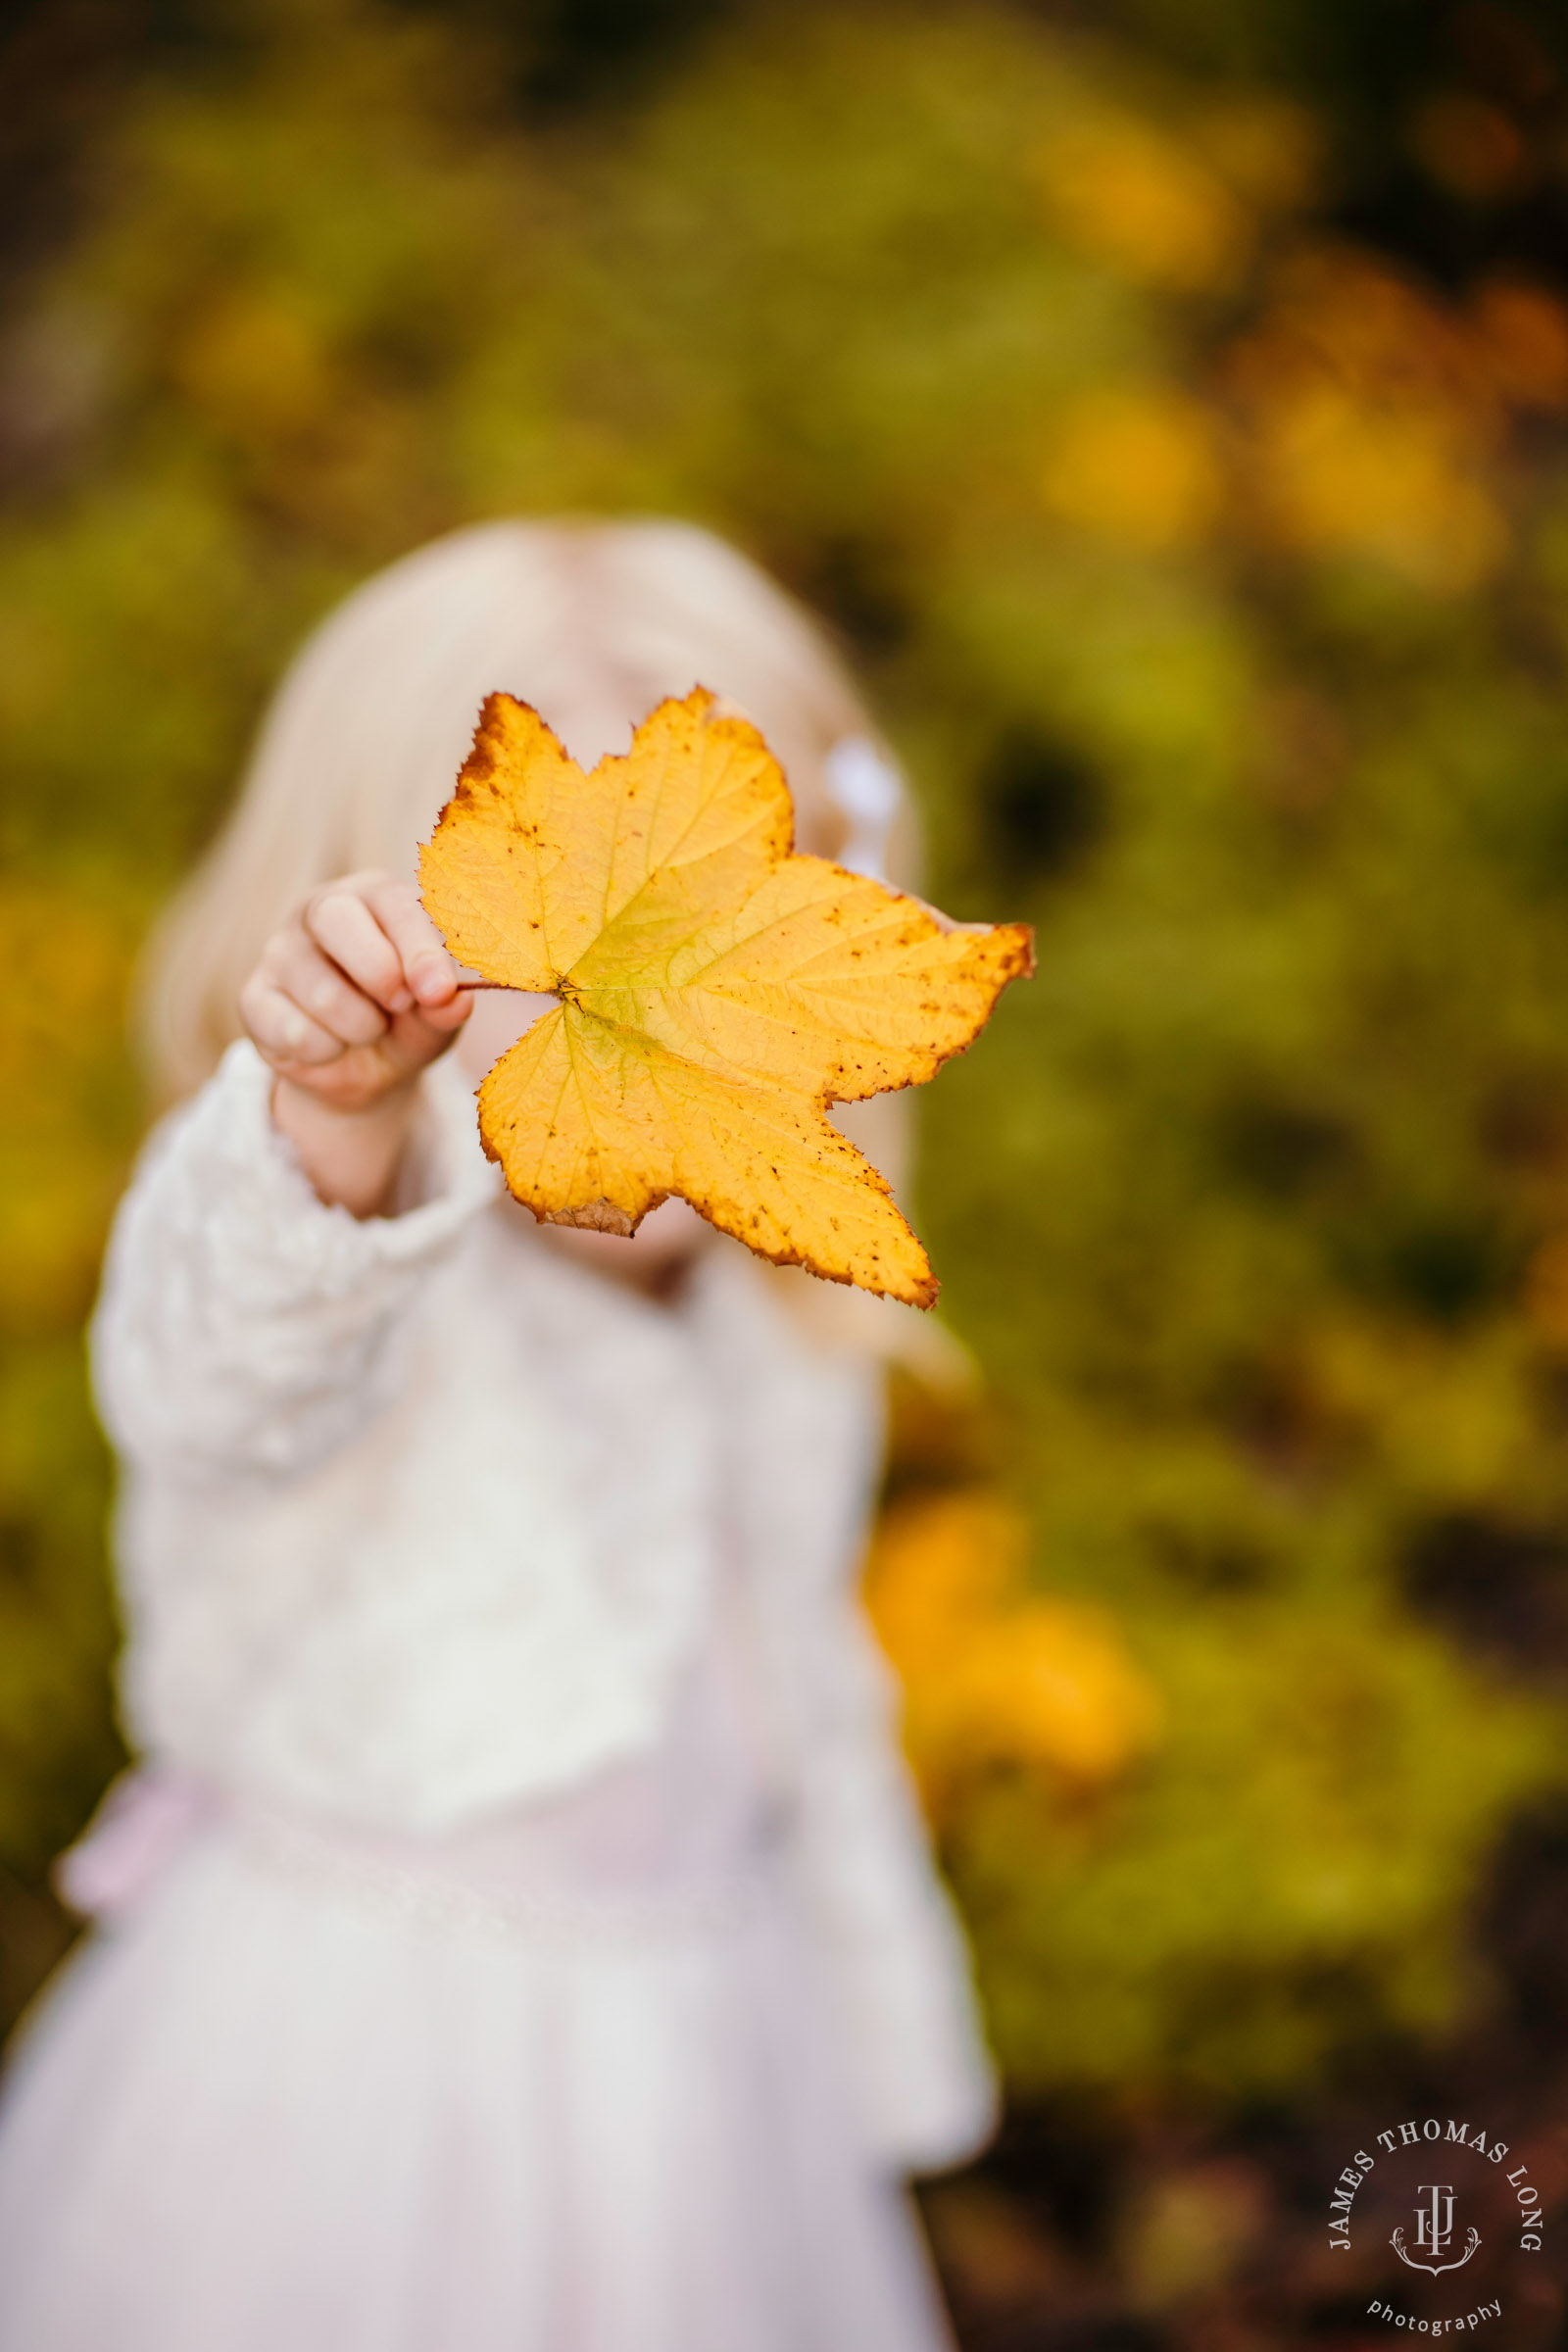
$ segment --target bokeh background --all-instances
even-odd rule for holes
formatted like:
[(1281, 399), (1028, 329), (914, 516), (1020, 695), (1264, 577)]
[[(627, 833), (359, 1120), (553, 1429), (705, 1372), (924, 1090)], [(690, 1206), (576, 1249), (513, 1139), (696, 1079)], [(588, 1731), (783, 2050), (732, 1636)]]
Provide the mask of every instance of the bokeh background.
[[(108, 1217), (144, 1116), (122, 1014), (145, 923), (217, 821), (268, 687), (311, 621), (367, 571), (447, 526), (499, 512), (681, 513), (729, 533), (827, 614), (858, 662), (925, 808), (934, 892), (958, 915), (1035, 920), (1041, 971), (925, 1102), (921, 1219), (979, 1380), (963, 1394), (904, 1384), (871, 1595), (885, 1642), (909, 1680), (908, 1739), (975, 1943), (1012, 2114), (993, 2156), (927, 2193), (932, 2230), (970, 2352), (1352, 2344), (1383, 2256), (1330, 2259), (1324, 2223), (1332, 2175), (1388, 2119), (1467, 2104), (1524, 2154), (1555, 2207), (1568, 2197), (1568, 29), (1549, 0), (44, 0), (0, 18), (0, 2010), (13, 2018), (68, 1938), (46, 1873), (115, 1767), (103, 1451), (86, 1403), (79, 1336)], [(1509, 2296), (1510, 2344), (1562, 2344), (1562, 2269), (1550, 2252)]]

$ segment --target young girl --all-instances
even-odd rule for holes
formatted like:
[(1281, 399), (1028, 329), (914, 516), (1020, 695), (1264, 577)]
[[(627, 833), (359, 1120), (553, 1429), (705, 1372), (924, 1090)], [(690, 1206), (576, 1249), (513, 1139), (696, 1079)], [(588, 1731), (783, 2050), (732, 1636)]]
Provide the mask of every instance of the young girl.
[[(234, 819), (164, 936), (151, 1007), (158, 1080), (181, 1103), (149, 1144), (115, 1231), (93, 1343), (99, 1399), (123, 1463), (118, 1532), (127, 1632), (122, 1702), (140, 1764), (66, 1865), (67, 1894), (99, 1924), (24, 2034), (0, 2118), (0, 2345), (4, 2352), (930, 2352), (948, 2339), (896, 2175), (958, 2160), (985, 2136), (992, 2100), (959, 1944), (894, 1744), (889, 1690), (852, 1593), (881, 1446), (878, 1364), (909, 1315), (760, 1263), (672, 1200), (631, 1240), (539, 1225), (506, 1198), (477, 1142), (472, 1088), (538, 1005), (466, 990), (412, 887), (416, 848), (449, 794), (485, 691), (504, 686), (536, 705), (587, 766), (663, 697), (706, 683), (748, 710), (785, 764), (805, 847), (870, 867), (906, 826), (863, 711), (815, 628), (747, 563), (698, 530), (666, 524), (540, 527), (506, 523), (462, 532), (390, 568), (327, 620), (283, 685)], [(872, 1152), (886, 1168), (897, 1135), (884, 1098)]]

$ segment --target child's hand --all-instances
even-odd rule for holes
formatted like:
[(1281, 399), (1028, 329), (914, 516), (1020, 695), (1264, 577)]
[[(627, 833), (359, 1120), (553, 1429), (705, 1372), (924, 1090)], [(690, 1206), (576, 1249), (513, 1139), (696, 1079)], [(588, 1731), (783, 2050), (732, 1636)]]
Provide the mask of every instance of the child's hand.
[(289, 1084), (343, 1111), (370, 1110), (389, 1095), (409, 1087), (426, 1065), (448, 1049), (473, 1001), (459, 985), (457, 968), (413, 888), (385, 873), (368, 871), (336, 879), (314, 892), (298, 915), (270, 938), (239, 998), (243, 1024), (262, 1056)]
[(298, 915), (270, 938), (240, 996), (241, 1020), (258, 1051), (279, 1078), (273, 1116), (295, 1143), (319, 1194), (364, 1215), (380, 1205), (395, 1176), (414, 1098), (414, 1081), (453, 1041), (474, 1002), (413, 888), (384, 872), (367, 871), (325, 884), (313, 893)]

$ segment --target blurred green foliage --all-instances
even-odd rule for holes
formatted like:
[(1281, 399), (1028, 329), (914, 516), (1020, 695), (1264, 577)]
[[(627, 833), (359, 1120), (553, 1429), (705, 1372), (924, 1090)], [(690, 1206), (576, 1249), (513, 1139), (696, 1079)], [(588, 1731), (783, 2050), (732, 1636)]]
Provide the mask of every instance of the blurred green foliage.
[[(346, 0), (270, 0), (233, 49), (138, 83), (100, 130), (80, 231), (32, 275), (5, 347), (0, 621), (10, 1141), (0, 1155), (5, 1417), (0, 1455), (0, 1865), (27, 1888), (110, 1768), (100, 1460), (74, 1338), (138, 1114), (117, 1025), (135, 937), (220, 811), (268, 687), (309, 623), (366, 571), (442, 528), (496, 512), (675, 512), (710, 521), (830, 612), (857, 652), (927, 808), (935, 889), (958, 914), (1032, 917), (1042, 971), (928, 1102), (923, 1214), (953, 1320), (986, 1368), (995, 1432), (977, 1451), (910, 1408), (900, 1489), (1002, 1486), (1028, 1516), (1039, 1593), (1099, 1604), (1157, 1703), (1158, 1741), (1094, 1781), (1036, 1759), (977, 1755), (943, 1829), (1014, 2080), (1231, 2097), (1314, 2081), (1391, 2031), (1438, 2035), (1488, 1994), (1467, 1931), (1475, 1884), (1503, 1823), (1531, 1792), (1563, 1781), (1561, 1564), (1568, 1534), (1568, 760), (1561, 724), (1568, 548), (1568, 319), (1549, 285), (1503, 271), (1442, 297), (1323, 227), (1333, 152), (1313, 114), (1259, 86), (1195, 81), (1004, 7), (789, 8), (718, 23), (615, 109), (520, 125), (482, 25)], [(1488, 125), (1455, 117), (1431, 151), (1448, 172), (1485, 169)]]

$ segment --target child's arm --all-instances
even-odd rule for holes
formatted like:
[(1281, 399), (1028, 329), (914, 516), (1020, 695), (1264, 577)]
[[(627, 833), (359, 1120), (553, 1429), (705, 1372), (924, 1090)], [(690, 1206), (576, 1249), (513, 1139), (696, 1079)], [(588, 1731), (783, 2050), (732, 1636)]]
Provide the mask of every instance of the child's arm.
[(116, 1223), (93, 1333), (94, 1385), (106, 1426), (127, 1459), (192, 1476), (297, 1475), (324, 1460), (395, 1393), (404, 1359), (399, 1337), (429, 1276), (497, 1187), (489, 1166), (429, 1168), (435, 1187), (420, 1204), (384, 1218), (417, 1107), (417, 1077), (462, 1026), (469, 1000), (411, 890), (383, 875), (360, 875), (316, 893), (297, 921), (274, 936), (243, 992), (249, 1040), (231, 1049), (214, 1079), (152, 1137)]
[(409, 1139), (420, 1075), (452, 1043), (474, 1002), (459, 983), (457, 968), (413, 888), (385, 873), (370, 871), (347, 876), (318, 888), (292, 920), (272, 935), (240, 994), (240, 1012), (252, 1042), (277, 1077), (272, 1099), (272, 1119), (291, 1142), (320, 1200), (367, 1218), (386, 1206)]

